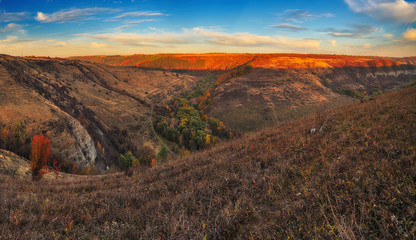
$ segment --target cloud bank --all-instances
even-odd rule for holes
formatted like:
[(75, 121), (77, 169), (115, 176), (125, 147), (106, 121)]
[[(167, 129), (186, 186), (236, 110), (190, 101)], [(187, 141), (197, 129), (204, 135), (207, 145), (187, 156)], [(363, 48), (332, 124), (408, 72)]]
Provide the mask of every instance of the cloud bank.
[(408, 23), (412, 23), (416, 22), (416, 3), (410, 3), (403, 0), (344, 0), (351, 10), (355, 12), (360, 13), (366, 14), (370, 16), (375, 19), (383, 21), (392, 21), (397, 23), (401, 22)]

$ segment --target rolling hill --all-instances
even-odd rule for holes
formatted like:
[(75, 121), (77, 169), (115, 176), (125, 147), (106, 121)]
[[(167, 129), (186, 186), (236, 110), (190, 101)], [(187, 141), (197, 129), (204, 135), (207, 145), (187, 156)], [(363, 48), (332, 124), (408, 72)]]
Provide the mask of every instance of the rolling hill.
[[(80, 166), (85, 166), (97, 164), (101, 169), (113, 165), (118, 156), (130, 149), (134, 150), (143, 145), (156, 149), (161, 145), (152, 128), (152, 116), (155, 109), (154, 104), (163, 104), (182, 91), (192, 87), (197, 82), (199, 77), (170, 72), (146, 70), (126, 67), (113, 67), (88, 63), (82, 63), (66, 60), (26, 59), (4, 56), (0, 60), (0, 125), (5, 124), (5, 129), (11, 129), (15, 121), (25, 121), (29, 139), (33, 134), (45, 133), (52, 141), (52, 155), (63, 160), (68, 160), (68, 166), (75, 162)], [(22, 154), (28, 158), (28, 153), (23, 150)]]
[(232, 141), (222, 143), (213, 148), (145, 170), (140, 168), (131, 178), (121, 174), (88, 177), (83, 179), (61, 179), (50, 181), (33, 182), (0, 174), (0, 235), (6, 238), (67, 238), (86, 239), (97, 238), (152, 239), (158, 238), (167, 239), (269, 239), (273, 238), (310, 239), (407, 239), (416, 236), (415, 218), (416, 210), (416, 86), (333, 109), (324, 109), (303, 119), (293, 121)]
[[(11, 130), (16, 122), (23, 121), (26, 125), (26, 142), (16, 149), (9, 149), (28, 158), (30, 137), (43, 132), (51, 139), (53, 156), (65, 161), (65, 170), (70, 171), (75, 162), (79, 167), (96, 166), (100, 171), (117, 164), (118, 156), (129, 151), (139, 155), (144, 146), (155, 155), (164, 147), (173, 150), (177, 155), (181, 153), (181, 146), (196, 149), (194, 139), (182, 143), (183, 133), (175, 133), (175, 124), (179, 125), (178, 113), (170, 112), (178, 98), (187, 93), (189, 104), (196, 108), (196, 118), (207, 119), (196, 123), (199, 127), (199, 148), (213, 131), (209, 129), (211, 116), (223, 122), (232, 136), (253, 132), (306, 116), (322, 108), (330, 108), (350, 103), (358, 99), (401, 88), (415, 80), (416, 66), (412, 64), (413, 58), (394, 59), (390, 58), (350, 56), (282, 54), (180, 54), (174, 55), (95, 56), (64, 59), (0, 57), (0, 127)], [(158, 117), (164, 117), (166, 128), (157, 133), (154, 120)], [(176, 136), (175, 142), (170, 142), (159, 135), (169, 136), (171, 129)], [(135, 63), (144, 59), (146, 64)], [(196, 134), (188, 131), (192, 138)], [(74, 59), (94, 61), (88, 62)]]
[[(353, 102), (352, 95), (366, 92), (370, 95), (379, 92), (397, 89), (409, 82), (414, 80), (416, 75), (415, 58), (389, 58), (362, 56), (290, 54), (233, 54), (213, 53), (211, 54), (167, 54), (145, 55), (107, 56), (95, 56), (75, 57), (69, 58), (107, 64), (114, 66), (136, 66), (142, 69), (166, 69), (188, 71), (212, 71), (217, 73), (217, 81), (210, 92), (212, 104), (209, 108), (205, 109), (206, 113), (223, 121), (225, 125), (234, 131), (241, 133), (254, 131), (278, 124), (284, 121), (295, 119), (313, 113), (324, 104), (330, 107)], [(242, 66), (249, 66), (250, 70), (245, 74), (235, 77), (226, 77), (229, 73)]]

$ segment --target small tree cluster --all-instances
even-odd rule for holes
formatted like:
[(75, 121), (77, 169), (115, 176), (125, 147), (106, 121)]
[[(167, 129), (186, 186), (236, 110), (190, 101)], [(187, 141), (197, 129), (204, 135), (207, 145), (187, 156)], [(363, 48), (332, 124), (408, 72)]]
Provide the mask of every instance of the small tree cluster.
[(28, 156), (29, 153), (25, 146), (26, 145), (25, 143), (27, 138), (26, 125), (24, 121), (23, 120), (19, 120), (19, 121), (14, 122), (12, 126), (10, 127), (0, 124), (0, 148), (6, 149), (8, 150), (16, 153), (23, 156)]
[(42, 135), (36, 135), (31, 138), (31, 153), (30, 157), (31, 163), (32, 179), (35, 180), (40, 180), (45, 172), (46, 172), (47, 167), (47, 163), (49, 159), (50, 153), (50, 142), (48, 138), (46, 136)]

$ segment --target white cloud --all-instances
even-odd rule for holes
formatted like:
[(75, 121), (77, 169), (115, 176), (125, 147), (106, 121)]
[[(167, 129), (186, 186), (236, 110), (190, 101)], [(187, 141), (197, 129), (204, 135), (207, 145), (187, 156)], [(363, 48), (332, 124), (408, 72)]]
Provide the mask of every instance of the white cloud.
[(12, 42), (18, 39), (18, 38), (17, 36), (9, 35), (5, 38), (7, 39), (1, 40), (0, 41), (1, 43), (5, 43)]
[(384, 34), (384, 37), (390, 40), (393, 40), (394, 39), (394, 35), (389, 33), (385, 33), (387, 34)]
[(268, 36), (261, 36), (248, 33), (234, 33), (232, 34), (207, 30), (203, 28), (194, 28), (193, 31), (202, 36), (207, 37), (209, 42), (222, 45), (241, 46), (251, 46), (272, 45), (277, 43), (275, 38)]
[(115, 18), (116, 19), (130, 17), (130, 18), (139, 17), (145, 17), (162, 16), (167, 16), (167, 14), (160, 13), (160, 12), (142, 11), (138, 11), (134, 12), (129, 12), (123, 13), (113, 18)]
[(385, 20), (389, 21), (411, 23), (416, 22), (416, 3), (410, 3), (403, 0), (344, 0), (345, 2), (350, 8), (354, 12), (366, 14), (376, 19), (381, 20)]
[(334, 17), (333, 13), (316, 14), (311, 13), (309, 10), (297, 9), (287, 9), (289, 10), (285, 10), (283, 14), (280, 15), (283, 16), (279, 19), (281, 19), (288, 22), (302, 22), (307, 20), (311, 20), (326, 17)]
[(416, 41), (416, 29), (412, 28), (410, 28), (405, 32), (403, 34), (403, 39), (407, 40), (408, 41)]
[(216, 48), (223, 49), (221, 48), (248, 49), (257, 49), (261, 48), (284, 49), (288, 50), (295, 49), (319, 49), (320, 45), (320, 40), (310, 39), (303, 39), (289, 38), (281, 36), (271, 37), (273, 36), (265, 36), (248, 33), (227, 33), (208, 28), (200, 27), (190, 29), (183, 29), (182, 33), (165, 32), (155, 29), (153, 33), (140, 34), (138, 33), (112, 33), (106, 34), (84, 35), (90, 38), (103, 41), (115, 42), (124, 45), (140, 47), (144, 46), (155, 47), (164, 47), (171, 46), (173, 47), (186, 46), (194, 48), (196, 46), (203, 46), (215, 49)]
[(5, 12), (1, 13), (0, 14), (0, 22), (22, 21), (28, 18), (28, 13), (24, 12), (13, 12), (11, 13)]
[(285, 29), (293, 31), (301, 31), (308, 30), (308, 28), (303, 27), (296, 25), (295, 25), (288, 23), (283, 23), (281, 24), (273, 25), (269, 26), (275, 28)]
[(3, 28), (0, 28), (0, 33), (5, 33), (18, 30), (23, 26), (18, 24), (12, 23), (10, 23), (8, 24)]
[(133, 21), (129, 21), (128, 24), (138, 24), (146, 22), (150, 22), (158, 20), (156, 19), (142, 19), (144, 20)]
[(49, 23), (56, 22), (60, 23), (71, 22), (75, 21), (88, 20), (88, 17), (99, 13), (106, 12), (110, 12), (114, 11), (113, 9), (103, 8), (87, 8), (83, 9), (78, 9), (64, 10), (56, 12), (51, 14), (47, 14), (40, 12), (38, 12), (36, 17), (34, 18), (40, 22), (44, 22)]
[(373, 34), (379, 31), (379, 28), (370, 25), (362, 24), (350, 24), (348, 29), (343, 29), (327, 28), (320, 31), (327, 32), (329, 33), (327, 34), (338, 38), (342, 37), (351, 38), (371, 38), (374, 36), (370, 36)]

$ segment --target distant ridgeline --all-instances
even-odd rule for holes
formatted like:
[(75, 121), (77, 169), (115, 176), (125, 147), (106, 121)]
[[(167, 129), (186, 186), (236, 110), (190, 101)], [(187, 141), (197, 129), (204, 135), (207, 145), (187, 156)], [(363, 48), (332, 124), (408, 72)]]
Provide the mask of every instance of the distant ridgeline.
[(158, 69), (193, 70), (229, 70), (249, 62), (251, 62), (253, 68), (289, 69), (312, 68), (327, 68), (350, 67), (386, 67), (399, 65), (416, 64), (416, 57), (400, 58), (395, 58), (360, 56), (332, 55), (296, 54), (236, 54), (212, 53), (210, 54), (167, 54), (145, 55), (126, 55), (104, 56), (87, 56), (71, 57), (68, 59), (81, 60), (105, 64), (115, 66), (135, 66), (143, 68)]

